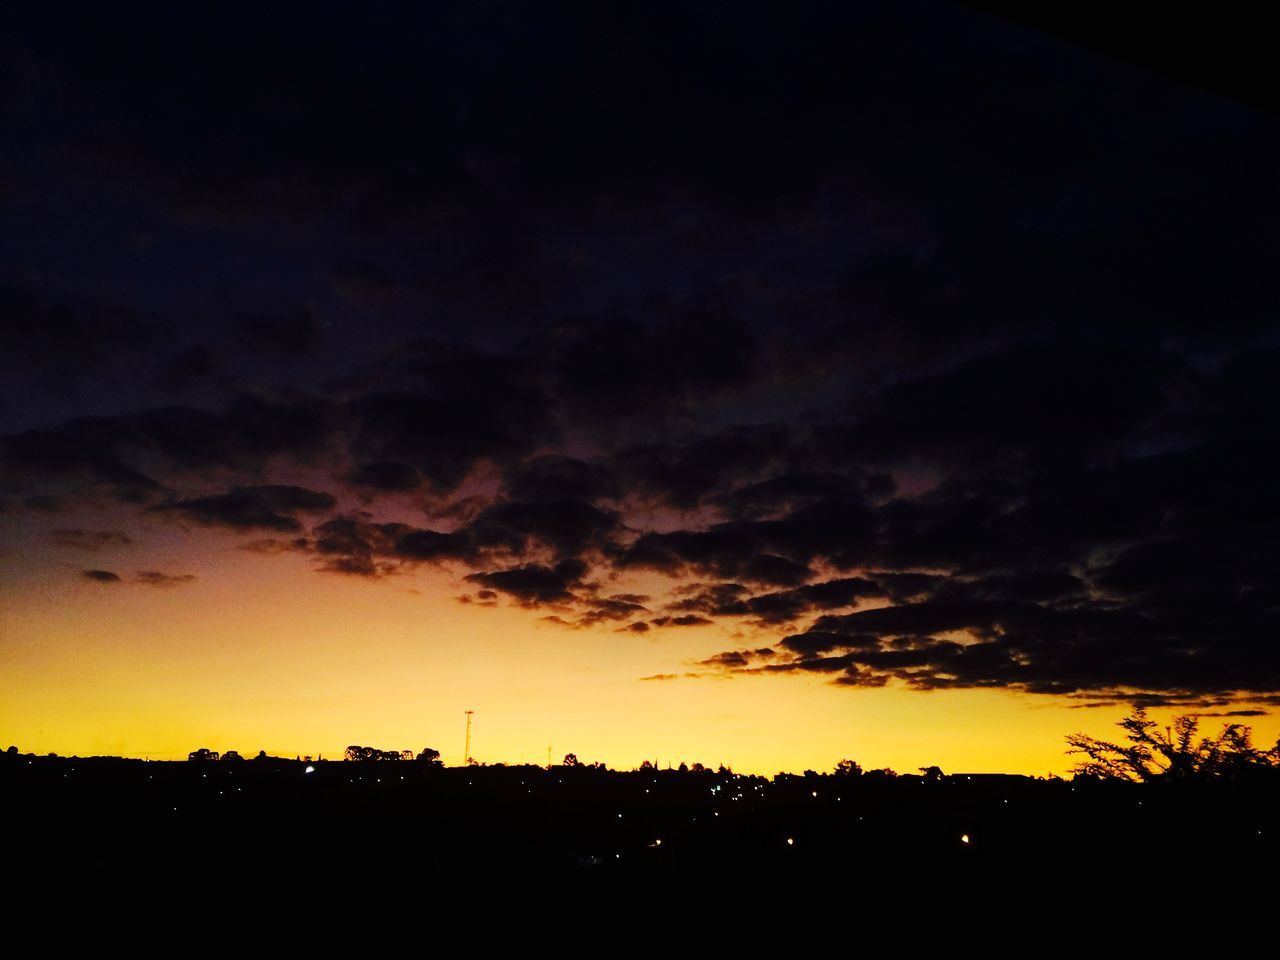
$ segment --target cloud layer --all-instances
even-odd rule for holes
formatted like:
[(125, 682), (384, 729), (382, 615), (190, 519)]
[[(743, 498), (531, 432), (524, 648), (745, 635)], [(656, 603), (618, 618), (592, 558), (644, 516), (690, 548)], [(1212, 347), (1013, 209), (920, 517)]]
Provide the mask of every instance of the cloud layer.
[[(149, 525), (224, 535), (260, 555), (306, 555), (320, 574), (379, 579), (430, 568), (455, 578), (474, 607), (511, 602), (565, 628), (596, 629), (607, 643), (720, 624), (742, 643), (689, 666), (694, 674), (815, 675), (847, 687), (1000, 688), (1104, 702), (1119, 696), (1204, 704), (1280, 693), (1280, 553), (1270, 439), (1280, 418), (1274, 228), (1280, 139), (1275, 119), (960, 10), (748, 5), (726, 19), (712, 5), (682, 4), (630, 12), (518, 5), (400, 12), (394, 29), (346, 10), (308, 21), (255, 8), (249, 30), (234, 13), (166, 9), (140, 36), (127, 18), (89, 12), (75, 30), (36, 9), (8, 13), (1, 35), (14, 70), (0, 104), (20, 146), (0, 169), (24, 200), (1, 295), (0, 515), (44, 518), (51, 548), (123, 550)], [(139, 529), (103, 531), (76, 513), (108, 509), (136, 518)], [(131, 582), (165, 588), (192, 578), (143, 570)], [(80, 577), (114, 584), (118, 573), (86, 568)]]

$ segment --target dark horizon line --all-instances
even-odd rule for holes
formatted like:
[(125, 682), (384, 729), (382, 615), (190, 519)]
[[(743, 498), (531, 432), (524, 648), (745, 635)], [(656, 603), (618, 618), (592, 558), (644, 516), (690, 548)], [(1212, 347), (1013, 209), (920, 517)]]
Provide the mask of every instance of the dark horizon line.
[(186, 767), (196, 765), (216, 766), (261, 763), (266, 761), (301, 766), (325, 767), (344, 765), (355, 767), (399, 764), (413, 770), (455, 771), (506, 769), (575, 770), (615, 774), (665, 773), (742, 777), (767, 780), (782, 778), (837, 777), (871, 777), (875, 779), (939, 779), (954, 780), (977, 777), (987, 778), (998, 777), (1048, 781), (1068, 779), (1052, 773), (1043, 776), (1008, 772), (967, 772), (945, 773), (936, 764), (917, 768), (919, 772), (901, 773), (888, 767), (863, 769), (859, 766), (856, 774), (841, 774), (836, 763), (828, 770), (806, 769), (800, 772), (780, 770), (773, 774), (739, 772), (727, 765), (702, 765), (702, 769), (694, 769), (695, 764), (682, 762), (678, 765), (639, 767), (624, 769), (615, 768), (602, 761), (593, 763), (581, 762), (573, 764), (494, 761), (452, 765), (413, 758), (390, 758), (353, 760), (345, 758), (332, 759), (270, 755), (241, 756), (228, 760), (223, 754), (216, 758), (152, 759), (147, 756), (100, 754), (89, 755), (24, 752), (11, 748), (2, 755), (33, 761), (104, 761), (134, 764), (163, 764)]

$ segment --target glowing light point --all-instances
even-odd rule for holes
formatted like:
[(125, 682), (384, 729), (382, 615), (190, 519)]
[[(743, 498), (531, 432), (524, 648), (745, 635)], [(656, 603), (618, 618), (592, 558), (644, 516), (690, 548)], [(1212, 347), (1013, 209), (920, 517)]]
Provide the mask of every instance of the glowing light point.
[(966, 845), (970, 843), (970, 837), (967, 833), (961, 835), (960, 839), (962, 843)]
[(308, 765), (305, 769), (304, 774), (310, 774), (315, 771), (315, 767), (312, 765)]

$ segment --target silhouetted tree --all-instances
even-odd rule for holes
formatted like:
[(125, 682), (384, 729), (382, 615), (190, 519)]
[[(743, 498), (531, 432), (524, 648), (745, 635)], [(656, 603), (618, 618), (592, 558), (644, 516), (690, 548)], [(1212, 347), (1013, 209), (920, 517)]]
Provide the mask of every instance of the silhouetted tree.
[(438, 766), (442, 765), (441, 756), (440, 751), (429, 747), (426, 747), (417, 755), (416, 759), (421, 762), (434, 766)]
[(575, 753), (569, 753), (564, 756), (563, 765), (567, 767), (575, 767), (579, 765), (579, 760)]
[(243, 758), (235, 749), (224, 752), (221, 759), (225, 762), (243, 762)]
[(919, 767), (923, 778), (928, 781), (939, 781), (943, 779), (944, 775), (940, 767), (936, 766)]
[(344, 756), (345, 760), (363, 762), (367, 761), (392, 760), (399, 760), (407, 757), (411, 759), (413, 755), (411, 751), (382, 750), (377, 748), (355, 745), (347, 746)]
[(689, 768), (687, 764), (681, 761), (678, 768), (678, 772), (683, 773), (689, 772)]
[(692, 772), (699, 773), (705, 772), (706, 768), (703, 764), (699, 762), (695, 762), (690, 768)]
[(1275, 749), (1263, 751), (1252, 744), (1252, 728), (1238, 723), (1226, 724), (1216, 738), (1198, 737), (1199, 718), (1193, 715), (1178, 716), (1163, 732), (1140, 706), (1117, 723), (1125, 732), (1126, 744), (1102, 740), (1080, 733), (1067, 735), (1068, 754), (1080, 754), (1084, 757), (1072, 770), (1079, 775), (1135, 782), (1149, 782), (1157, 780), (1224, 779), (1280, 765), (1280, 741)]
[(647, 771), (653, 769), (653, 763), (648, 760), (644, 760), (641, 764), (639, 769)]
[(194, 762), (215, 761), (219, 759), (218, 753), (207, 748), (200, 748), (188, 754), (188, 760)]
[(889, 767), (866, 771), (862, 776), (870, 780), (889, 780), (897, 777), (897, 773)]
[(848, 759), (841, 759), (835, 766), (834, 774), (842, 776), (860, 776), (863, 772), (861, 766), (855, 761)]

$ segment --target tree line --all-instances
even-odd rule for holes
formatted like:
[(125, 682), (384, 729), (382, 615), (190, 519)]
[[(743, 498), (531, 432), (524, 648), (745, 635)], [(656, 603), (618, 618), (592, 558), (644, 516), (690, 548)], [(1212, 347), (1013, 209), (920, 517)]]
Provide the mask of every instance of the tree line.
[[(1108, 741), (1077, 732), (1066, 736), (1068, 754), (1081, 757), (1071, 771), (1077, 778), (1129, 782), (1228, 781), (1280, 772), (1280, 738), (1270, 749), (1254, 745), (1252, 727), (1241, 723), (1227, 723), (1215, 737), (1200, 734), (1200, 718), (1195, 715), (1180, 715), (1162, 729), (1143, 707), (1137, 707), (1117, 723), (1125, 733), (1122, 741)], [(441, 752), (428, 746), (417, 752), (410, 750), (385, 750), (371, 746), (351, 745), (344, 752), (344, 760), (354, 762), (389, 761), (413, 761), (442, 767)], [(833, 774), (850, 778), (887, 779), (899, 776), (889, 768), (865, 771), (856, 761), (845, 758), (836, 763)], [(189, 761), (241, 761), (245, 758), (233, 750), (222, 754), (203, 747), (188, 754)], [(561, 764), (567, 768), (608, 770), (604, 763), (585, 764), (573, 753), (567, 753)], [(680, 763), (677, 772), (699, 774), (712, 771), (701, 763)], [(920, 767), (920, 776), (926, 780), (941, 780), (944, 775), (939, 766)], [(655, 763), (647, 760), (641, 764), (641, 771), (657, 770)], [(733, 773), (721, 764), (716, 773)], [(269, 759), (263, 750), (254, 759)]]

